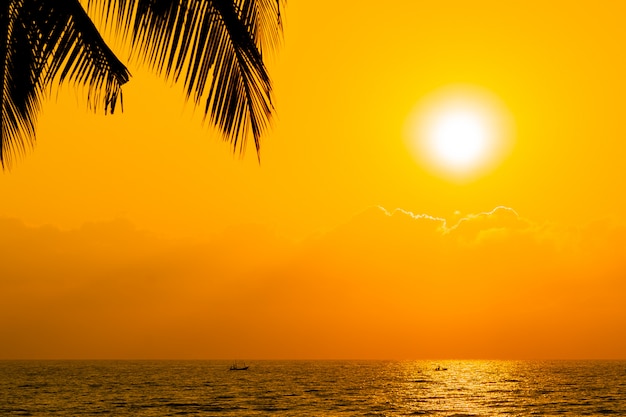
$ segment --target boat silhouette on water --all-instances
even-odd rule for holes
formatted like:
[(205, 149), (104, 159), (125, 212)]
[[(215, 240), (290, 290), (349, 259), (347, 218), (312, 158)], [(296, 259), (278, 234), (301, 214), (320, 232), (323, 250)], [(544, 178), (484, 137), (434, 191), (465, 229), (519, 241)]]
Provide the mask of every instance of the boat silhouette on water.
[(237, 362), (235, 362), (230, 366), (229, 370), (233, 371), (244, 370), (248, 370), (249, 366), (248, 367), (245, 363), (245, 361), (241, 367)]

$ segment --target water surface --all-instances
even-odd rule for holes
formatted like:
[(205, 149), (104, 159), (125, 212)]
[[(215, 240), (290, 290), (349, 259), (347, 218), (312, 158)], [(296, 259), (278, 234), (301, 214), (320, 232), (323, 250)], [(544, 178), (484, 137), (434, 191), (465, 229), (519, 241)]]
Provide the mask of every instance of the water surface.
[(626, 415), (626, 361), (353, 361), (252, 361), (248, 371), (228, 371), (230, 363), (222, 361), (0, 361), (0, 416), (84, 416), (111, 415), (144, 417), (155, 416), (418, 416), (573, 416)]

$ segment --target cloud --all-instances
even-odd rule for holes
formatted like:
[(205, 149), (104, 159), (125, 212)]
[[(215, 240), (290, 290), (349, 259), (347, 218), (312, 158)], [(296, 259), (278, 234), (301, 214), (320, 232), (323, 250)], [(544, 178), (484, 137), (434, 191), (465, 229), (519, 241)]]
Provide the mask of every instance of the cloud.
[[(625, 239), (624, 227), (615, 224), (589, 225), (569, 230), (552, 224), (540, 224), (524, 218), (511, 208), (499, 207), (487, 212), (463, 216), (451, 226), (445, 219), (398, 210), (390, 211), (376, 207), (360, 214), (348, 223), (318, 240), (314, 257), (299, 262), (318, 265), (317, 276), (333, 282), (333, 293), (350, 305), (347, 311), (361, 311), (364, 322), (375, 320), (370, 313), (373, 307), (393, 321), (392, 329), (429, 333), (439, 341), (415, 339), (408, 346), (423, 355), (440, 355), (447, 351), (452, 355), (498, 355), (499, 348), (511, 357), (577, 357), (603, 357), (620, 354), (616, 346), (626, 347), (624, 338), (617, 338), (609, 329), (626, 325), (626, 310), (619, 299), (626, 291), (622, 277), (626, 274)], [(359, 302), (350, 299), (354, 292), (358, 294)], [(465, 345), (477, 343), (475, 349)], [(456, 351), (447, 344), (457, 345)], [(355, 326), (354, 321), (344, 324)]]
[(507, 207), (461, 216), (454, 221), (398, 209), (371, 207), (327, 233), (299, 242), (285, 241), (261, 226), (235, 226), (203, 243), (166, 240), (138, 230), (125, 220), (87, 224), (76, 230), (62, 230), (52, 226), (30, 227), (16, 219), (0, 219), (0, 339), (0, 358), (37, 357), (249, 358), (532, 357), (572, 358), (591, 357), (623, 357), (626, 341), (617, 329), (625, 326), (626, 228), (607, 220), (573, 229), (533, 222)]

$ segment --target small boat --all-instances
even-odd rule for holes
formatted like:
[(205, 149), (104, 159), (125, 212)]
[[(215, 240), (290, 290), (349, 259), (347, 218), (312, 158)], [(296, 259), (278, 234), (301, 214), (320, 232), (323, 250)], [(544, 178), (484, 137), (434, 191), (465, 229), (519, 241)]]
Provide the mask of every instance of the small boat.
[(443, 367), (442, 367), (438, 365), (434, 370), (437, 371), (447, 371), (447, 368)]
[(249, 366), (248, 367), (245, 363), (245, 361), (241, 367), (237, 362), (235, 362), (230, 366), (229, 370), (233, 371), (238, 370), (248, 370)]

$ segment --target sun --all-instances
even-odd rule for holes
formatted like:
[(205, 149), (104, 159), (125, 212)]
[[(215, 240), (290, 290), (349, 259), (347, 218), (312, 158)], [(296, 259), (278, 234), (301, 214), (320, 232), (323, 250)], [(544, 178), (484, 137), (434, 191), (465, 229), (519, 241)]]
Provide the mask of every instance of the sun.
[(482, 115), (470, 108), (445, 108), (431, 120), (426, 128), (428, 145), (433, 156), (443, 163), (448, 164), (453, 168), (466, 169), (478, 164), (489, 150), (489, 145), (492, 140), (492, 134), (488, 122)]
[(467, 181), (475, 179), (493, 169), (510, 151), (512, 143), (511, 118), (502, 103), (493, 95), (476, 87), (456, 86), (440, 90), (422, 99), (408, 120), (407, 137), (408, 143), (420, 163), (431, 172), (458, 181)]

